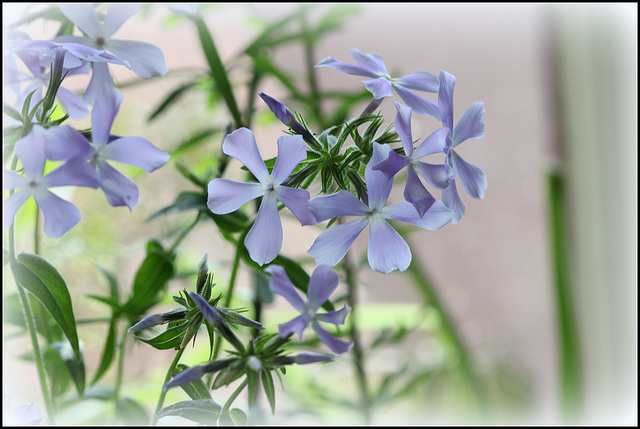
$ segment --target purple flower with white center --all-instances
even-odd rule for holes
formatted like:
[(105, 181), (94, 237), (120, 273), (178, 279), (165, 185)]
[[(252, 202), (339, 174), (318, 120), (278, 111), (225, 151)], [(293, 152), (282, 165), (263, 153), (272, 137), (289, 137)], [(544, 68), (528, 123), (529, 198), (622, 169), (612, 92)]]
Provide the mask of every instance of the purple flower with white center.
[(424, 157), (444, 151), (450, 130), (444, 127), (437, 130), (427, 137), (418, 147), (414, 149), (411, 125), (411, 117), (412, 109), (396, 102), (397, 115), (395, 121), (395, 128), (400, 138), (405, 155), (401, 155), (390, 150), (388, 158), (373, 167), (374, 170), (379, 170), (385, 173), (388, 178), (393, 178), (397, 172), (406, 167), (406, 180), (404, 194), (406, 200), (414, 205), (419, 215), (423, 216), (436, 201), (419, 179), (418, 174), (422, 175), (429, 184), (438, 189), (443, 189), (449, 184), (449, 177), (444, 165), (431, 164), (420, 160)]
[(453, 121), (453, 94), (456, 78), (448, 72), (441, 71), (439, 76), (440, 82), (438, 101), (440, 108), (442, 125), (452, 131), (446, 141), (445, 153), (446, 155), (445, 166), (452, 177), (449, 183), (442, 191), (442, 199), (445, 205), (456, 212), (452, 222), (457, 223), (464, 215), (466, 209), (459, 196), (454, 178), (457, 177), (465, 191), (474, 198), (482, 199), (487, 186), (486, 174), (478, 167), (464, 160), (454, 149), (464, 141), (471, 138), (480, 138), (484, 136), (486, 131), (482, 116), (485, 111), (484, 103), (476, 102), (470, 105), (460, 118), (454, 128)]
[(320, 340), (336, 354), (341, 354), (347, 351), (354, 344), (337, 338), (324, 329), (319, 322), (329, 323), (336, 325), (343, 325), (346, 317), (352, 309), (345, 305), (342, 309), (325, 313), (318, 313), (319, 309), (337, 288), (339, 281), (338, 275), (328, 265), (319, 265), (314, 271), (309, 282), (307, 294), (307, 302), (303, 301), (288, 277), (283, 267), (276, 265), (271, 265), (265, 270), (271, 274), (270, 285), (271, 291), (284, 297), (301, 315), (284, 324), (279, 325), (279, 334), (282, 339), (297, 333), (301, 340), (305, 328), (310, 325)]
[(111, 127), (119, 109), (122, 99), (121, 93), (115, 89), (105, 92), (96, 103), (91, 113), (92, 122), (91, 137), (91, 144), (84, 135), (68, 126), (56, 127), (50, 130), (51, 137), (46, 145), (47, 157), (52, 160), (63, 160), (80, 159), (92, 166), (100, 187), (103, 191), (109, 204), (115, 207), (120, 206), (127, 206), (131, 211), (136, 206), (138, 199), (138, 189), (135, 183), (111, 166), (108, 161), (114, 161), (135, 166), (150, 173), (168, 162), (170, 155), (154, 146), (150, 141), (140, 137), (115, 137), (110, 134)]
[[(119, 40), (112, 37), (125, 21), (138, 12), (139, 4), (119, 3), (110, 4), (103, 21), (100, 23), (93, 4), (82, 4), (60, 4), (59, 6), (63, 14), (81, 30), (84, 36), (59, 36), (54, 40), (58, 41), (79, 43), (100, 50), (107, 51), (127, 61), (135, 73), (142, 78), (149, 78), (155, 76), (163, 76), (168, 72), (163, 52), (157, 46), (144, 42)], [(93, 67), (93, 74), (85, 95), (85, 100), (93, 106), (105, 85), (113, 87), (113, 82), (106, 64), (95, 63)]]
[(15, 152), (22, 164), (23, 176), (11, 171), (3, 170), (3, 189), (13, 189), (18, 191), (9, 196), (4, 202), (3, 219), (3, 229), (5, 230), (11, 226), (19, 208), (32, 196), (44, 215), (44, 232), (48, 237), (59, 238), (76, 225), (81, 220), (81, 214), (76, 206), (51, 192), (48, 188), (63, 186), (84, 186), (98, 188), (98, 183), (94, 174), (86, 163), (76, 160), (68, 162), (47, 174), (43, 175), (46, 159), (46, 141), (48, 137), (48, 131), (41, 127), (36, 125), (28, 135), (16, 142), (15, 147)]
[(270, 174), (260, 154), (253, 132), (246, 128), (241, 128), (226, 136), (222, 148), (224, 153), (242, 162), (258, 181), (258, 183), (248, 183), (219, 178), (213, 179), (208, 186), (208, 207), (215, 214), (226, 214), (237, 210), (250, 201), (262, 197), (260, 205), (255, 221), (244, 242), (252, 260), (261, 265), (271, 262), (279, 254), (283, 240), (283, 231), (278, 208), (278, 201), (282, 202), (295, 216), (302, 225), (309, 225), (317, 223), (308, 208), (309, 192), (304, 189), (292, 188), (282, 185), (299, 163), (307, 158), (306, 146), (301, 136), (283, 136), (278, 139), (278, 155), (273, 170)]
[(365, 179), (368, 191), (368, 205), (362, 202), (350, 192), (343, 190), (331, 195), (317, 198), (309, 202), (309, 207), (318, 222), (342, 216), (357, 216), (357, 219), (347, 223), (333, 226), (320, 234), (308, 252), (315, 260), (317, 264), (335, 266), (342, 260), (352, 244), (364, 229), (369, 225), (368, 260), (373, 270), (386, 274), (396, 269), (403, 271), (407, 269), (412, 259), (410, 248), (401, 236), (386, 220), (394, 220), (409, 223), (430, 230), (436, 230), (449, 223), (453, 213), (439, 201), (434, 202), (423, 216), (419, 216), (413, 204), (406, 201), (396, 204), (385, 206), (393, 185), (393, 180), (381, 171), (374, 170), (373, 167), (389, 157), (390, 146), (373, 143), (374, 151), (365, 171)]
[(440, 113), (437, 103), (418, 94), (413, 91), (438, 92), (439, 84), (438, 78), (434, 74), (424, 71), (419, 71), (403, 77), (397, 78), (391, 77), (385, 66), (382, 57), (374, 53), (366, 54), (354, 48), (349, 52), (357, 64), (344, 63), (331, 56), (320, 61), (315, 67), (329, 67), (335, 70), (352, 75), (362, 76), (372, 78), (372, 80), (362, 81), (377, 100), (389, 96), (394, 97), (392, 89), (397, 93), (406, 104), (419, 114), (428, 115), (440, 120)]

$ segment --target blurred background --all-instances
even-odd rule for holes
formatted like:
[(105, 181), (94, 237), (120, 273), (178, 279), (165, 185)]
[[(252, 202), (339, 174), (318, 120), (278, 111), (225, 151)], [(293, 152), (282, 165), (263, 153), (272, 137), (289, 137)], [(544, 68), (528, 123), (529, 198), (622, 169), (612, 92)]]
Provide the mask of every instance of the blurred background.
[[(455, 120), (475, 101), (485, 102), (486, 137), (461, 144), (459, 154), (485, 171), (489, 184), (482, 202), (461, 194), (468, 211), (462, 222), (434, 232), (418, 230), (409, 235), (415, 266), (431, 281), (431, 295), (426, 296), (413, 271), (383, 275), (364, 267), (359, 275), (364, 345), (373, 343), (382, 330), (409, 329), (402, 341), (375, 349), (366, 359), (375, 386), (386, 380), (395, 397), (374, 410), (373, 424), (457, 424), (485, 422), (500, 424), (566, 424), (563, 408), (575, 387), (580, 405), (575, 422), (582, 424), (636, 424), (637, 412), (637, 4), (480, 4), (366, 3), (335, 9), (343, 15), (342, 25), (322, 38), (314, 53), (316, 63), (329, 55), (350, 63), (349, 48), (380, 54), (392, 75), (402, 76), (418, 71), (447, 71), (456, 76)], [(177, 215), (143, 223), (146, 218), (168, 204), (190, 184), (170, 166), (134, 178), (142, 193), (135, 211), (108, 208), (102, 195), (77, 189), (72, 197), (83, 213), (83, 221), (60, 241), (43, 238), (42, 254), (86, 294), (107, 290), (95, 264), (114, 270), (122, 284), (129, 284), (150, 237), (168, 238), (173, 225), (193, 222), (191, 216)], [(206, 73), (207, 67), (194, 27), (186, 19), (174, 17), (165, 6), (153, 4), (121, 26), (116, 38), (149, 42), (163, 49), (170, 73), (165, 77), (123, 87), (124, 102), (113, 129), (121, 134), (143, 136), (167, 152), (207, 129), (223, 126), (230, 118), (224, 108), (212, 106), (205, 91), (189, 93), (152, 122), (147, 119), (166, 96), (194, 73)], [(356, 395), (348, 357), (339, 357), (336, 363), (318, 368), (294, 368), (285, 378), (285, 389), (277, 389), (278, 411), (270, 423), (358, 423), (358, 418), (323, 395)], [(299, 4), (238, 3), (209, 5), (202, 10), (225, 65), (259, 33), (261, 22), (274, 22), (295, 10)], [(159, 386), (172, 356), (139, 343), (130, 347), (125, 372), (125, 392), (153, 408)], [(193, 270), (205, 252), (220, 284), (225, 285), (233, 251), (209, 224), (197, 227), (182, 243), (178, 260), (185, 271)], [(252, 128), (265, 158), (276, 155), (275, 142), (284, 129), (258, 99), (256, 109), (264, 110)], [(319, 231), (286, 219), (283, 254), (303, 258)], [(206, 168), (204, 160), (218, 152), (223, 134), (214, 133), (174, 157), (195, 168)], [(305, 51), (295, 44), (272, 51), (272, 61), (300, 80), (306, 79)], [(361, 78), (322, 68), (315, 72), (320, 90), (353, 92), (363, 88)], [(37, 380), (30, 364), (18, 363), (20, 372), (4, 364), (4, 390), (14, 390), (15, 403), (38, 402), (12, 374)], [(99, 326), (80, 327), (87, 368), (91, 366), (105, 333)], [(293, 313), (278, 298), (264, 311), (264, 326), (285, 322)], [(103, 305), (79, 295), (72, 297), (80, 318), (107, 312)], [(439, 126), (436, 120), (413, 115), (413, 134), (422, 140)], [(242, 272), (237, 284), (238, 304), (251, 303), (253, 291), (248, 270)], [(287, 103), (287, 89), (272, 79), (258, 89), (284, 101), (295, 112), (299, 106)], [(206, 360), (206, 343), (201, 345), (183, 360), (190, 365)], [(470, 368), (485, 401), (473, 397), (465, 368)], [(379, 108), (387, 123), (392, 123), (396, 110), (389, 99)], [(119, 84), (134, 81), (133, 72), (111, 68)], [(365, 236), (355, 243), (355, 260), (367, 252)], [(38, 21), (29, 28), (33, 34), (56, 31)], [(335, 5), (319, 4), (308, 19), (323, 15)], [(3, 4), (5, 22), (21, 5)], [(453, 346), (441, 337), (446, 327), (460, 343)], [(191, 283), (178, 279), (169, 286), (173, 294)], [(166, 403), (182, 400), (181, 392), (170, 392)], [(244, 82), (240, 63), (231, 81)], [(350, 112), (357, 116), (367, 103), (365, 99)], [(436, 300), (445, 314), (429, 311)], [(83, 415), (78, 406), (68, 411), (69, 416)], [(391, 197), (401, 202), (402, 186)], [(24, 237), (23, 247), (29, 250), (30, 237)], [(161, 305), (171, 309), (170, 297)], [(328, 412), (314, 410), (320, 403)]]

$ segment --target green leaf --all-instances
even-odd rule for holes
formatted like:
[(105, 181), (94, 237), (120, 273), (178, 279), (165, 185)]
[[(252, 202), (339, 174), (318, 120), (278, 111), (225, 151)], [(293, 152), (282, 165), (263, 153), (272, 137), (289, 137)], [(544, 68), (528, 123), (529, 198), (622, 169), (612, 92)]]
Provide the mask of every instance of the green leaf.
[(186, 83), (174, 90), (169, 94), (149, 117), (148, 120), (150, 122), (160, 115), (164, 110), (174, 103), (188, 90), (192, 88), (199, 83), (196, 81)]
[(110, 367), (113, 361), (115, 355), (116, 341), (116, 322), (117, 318), (113, 317), (110, 323), (107, 336), (103, 350), (100, 363), (98, 368), (91, 383), (92, 385), (96, 383), (106, 372)]
[(214, 41), (210, 33), (206, 23), (202, 17), (198, 17), (193, 20), (195, 21), (202, 48), (209, 66), (211, 74), (215, 81), (216, 87), (222, 96), (234, 120), (237, 129), (243, 126), (242, 118), (235, 99), (231, 85), (229, 82), (225, 68), (220, 58)]
[(248, 419), (246, 414), (241, 409), (237, 408), (234, 408), (229, 411), (229, 414), (236, 426), (247, 426), (248, 424)]
[(24, 288), (33, 294), (44, 306), (62, 330), (69, 341), (76, 357), (81, 360), (81, 355), (77, 333), (76, 324), (70, 295), (66, 284), (61, 276), (55, 268), (40, 256), (29, 254), (21, 254), (10, 266), (15, 279), (19, 286)]
[(3, 102), (3, 112), (13, 119), (17, 121), (22, 123), (23, 121), (22, 117), (19, 111), (18, 111), (6, 102)]
[(146, 343), (159, 350), (165, 350), (175, 348), (181, 345), (184, 334), (187, 330), (189, 324), (186, 322), (167, 329), (162, 333), (150, 339), (146, 339), (141, 337), (135, 336), (138, 339)]
[(263, 384), (263, 388), (267, 397), (273, 414), (275, 414), (275, 390), (272, 376), (270, 371), (264, 369), (261, 374), (262, 384)]
[(82, 354), (79, 359), (74, 355), (68, 342), (67, 341), (63, 341), (50, 344), (49, 347), (57, 353), (64, 363), (77, 389), (79, 396), (83, 396), (85, 385), (85, 368)]
[(152, 240), (147, 245), (147, 255), (137, 272), (135, 277), (131, 296), (123, 308), (134, 320), (139, 318), (138, 316), (143, 313), (160, 299), (160, 293), (165, 290), (169, 280), (174, 276), (174, 264), (175, 254), (164, 250), (161, 244), (158, 241)]
[(143, 406), (136, 401), (130, 398), (120, 398), (116, 403), (116, 414), (119, 420), (128, 425), (147, 425), (149, 421), (149, 417)]
[(258, 373), (253, 370), (248, 370), (246, 378), (247, 379), (248, 397), (248, 403), (250, 408), (252, 407), (256, 399), (256, 396), (258, 384)]
[(222, 407), (212, 400), (210, 399), (202, 399), (200, 400), (184, 401), (162, 408), (156, 415), (156, 420), (169, 416), (178, 416), (201, 424), (210, 425), (214, 425), (216, 424)]

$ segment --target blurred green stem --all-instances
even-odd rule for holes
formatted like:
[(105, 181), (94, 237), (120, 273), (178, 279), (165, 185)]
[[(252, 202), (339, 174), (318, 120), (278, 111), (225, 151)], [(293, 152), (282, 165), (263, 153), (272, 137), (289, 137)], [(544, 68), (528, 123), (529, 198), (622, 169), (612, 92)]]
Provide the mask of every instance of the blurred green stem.
[(580, 398), (581, 381), (580, 377), (581, 365), (579, 353), (578, 335), (574, 311), (572, 304), (571, 283), (569, 275), (569, 260), (565, 232), (564, 180), (559, 172), (551, 172), (548, 176), (551, 241), (553, 253), (553, 264), (555, 280), (557, 313), (561, 359), (561, 392), (563, 417), (568, 425), (573, 423), (578, 415), (581, 397)]
[(173, 360), (168, 369), (163, 383), (162, 388), (157, 404), (155, 411), (152, 418), (151, 425), (156, 425), (157, 421), (157, 415), (163, 406), (166, 395), (166, 391), (164, 389), (164, 385), (169, 382), (172, 377), (173, 372), (180, 360), (185, 348), (180, 348), (176, 354)]
[(118, 401), (122, 384), (124, 369), (125, 347), (127, 339), (127, 333), (126, 326), (119, 346), (118, 366), (117, 368), (115, 389), (114, 396), (114, 400)]

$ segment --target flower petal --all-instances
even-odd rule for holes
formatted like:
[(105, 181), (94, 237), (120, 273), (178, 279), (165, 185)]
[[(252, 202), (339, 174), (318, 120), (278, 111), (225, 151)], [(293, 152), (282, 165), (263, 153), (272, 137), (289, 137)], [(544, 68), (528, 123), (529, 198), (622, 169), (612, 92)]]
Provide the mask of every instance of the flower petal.
[(319, 265), (312, 274), (309, 283), (307, 293), (308, 307), (315, 310), (319, 309), (324, 303), (331, 296), (338, 286), (339, 281), (338, 274), (332, 270), (332, 267), (325, 265)]
[(428, 92), (438, 92), (439, 86), (439, 80), (437, 76), (429, 72), (423, 71), (419, 71), (400, 78), (394, 79), (394, 82), (399, 85), (411, 90), (416, 90)]
[(101, 27), (96, 13), (93, 4), (90, 3), (68, 4), (63, 3), (59, 5), (60, 9), (65, 16), (70, 20), (84, 33), (90, 38), (97, 38), (99, 35), (99, 31)]
[(387, 221), (381, 218), (373, 219), (370, 223), (369, 239), (368, 244), (368, 260), (370, 265), (373, 270), (386, 274), (396, 269), (403, 271), (407, 269), (411, 262), (412, 257), (410, 249), (408, 245), (400, 235), (389, 225)]
[(389, 74), (382, 58), (379, 54), (371, 53), (366, 54), (355, 48), (351, 48), (349, 52), (352, 57), (357, 63), (366, 68), (376, 73), (388, 76)]
[(208, 185), (208, 197), (207, 204), (210, 210), (215, 214), (225, 214), (233, 212), (237, 210), (248, 202), (263, 195), (265, 191), (263, 185), (256, 183), (252, 183), (238, 182), (227, 179), (215, 178)]
[(66, 161), (78, 157), (88, 157), (94, 150), (86, 137), (69, 125), (62, 126), (51, 127), (46, 130), (45, 150), (47, 158), (56, 161)]
[(22, 138), (15, 143), (15, 151), (22, 164), (25, 175), (28, 178), (35, 177), (33, 178), (41, 177), (43, 172), (46, 161), (45, 152), (45, 129), (36, 125), (28, 135)]
[(349, 350), (353, 343), (344, 341), (338, 338), (337, 338), (321, 327), (319, 323), (315, 322), (312, 324), (312, 328), (318, 337), (324, 344), (328, 346), (333, 353), (340, 354), (344, 353)]
[(336, 225), (322, 232), (317, 238), (308, 252), (314, 259), (316, 264), (334, 266), (340, 262), (349, 249), (352, 244), (368, 224), (367, 218), (361, 218), (345, 224)]
[(371, 167), (374, 170), (381, 171), (386, 174), (389, 179), (392, 179), (400, 170), (408, 165), (409, 160), (406, 156), (398, 154), (395, 150), (389, 151), (386, 159)]
[(279, 186), (274, 189), (276, 198), (284, 204), (294, 215), (298, 220), (302, 226), (316, 224), (317, 220), (310, 210), (309, 207), (310, 197), (309, 192), (305, 189), (285, 187), (286, 186)]
[(453, 142), (453, 148), (469, 138), (480, 138), (484, 136), (486, 132), (485, 125), (481, 116), (485, 113), (484, 103), (480, 102), (476, 102), (470, 105), (458, 121), (451, 135)]
[(445, 71), (441, 71), (439, 75), (439, 80), (440, 82), (438, 94), (438, 103), (441, 117), (440, 119), (444, 127), (453, 130), (453, 95), (456, 79), (453, 75)]
[(404, 202), (386, 207), (384, 213), (385, 218), (409, 223), (427, 230), (436, 230), (443, 227), (451, 221), (454, 215), (453, 211), (437, 200), (422, 217), (418, 216), (414, 209), (410, 203)]
[(166, 320), (163, 313), (155, 313), (146, 317), (140, 321), (129, 328), (128, 328), (127, 332), (137, 332), (146, 329), (150, 327), (156, 326), (164, 323)]
[(93, 63), (91, 77), (88, 85), (83, 95), (83, 98), (88, 105), (94, 106), (101, 97), (104, 92), (116, 90), (115, 89), (114, 83), (109, 71), (108, 64), (106, 63)]
[(109, 204), (114, 207), (127, 206), (130, 211), (137, 205), (139, 194), (136, 184), (113, 167), (105, 163), (97, 167), (100, 185)]
[(381, 209), (386, 203), (391, 191), (393, 184), (393, 180), (388, 177), (383, 171), (375, 170), (373, 167), (389, 157), (389, 153), (393, 149), (388, 145), (383, 145), (373, 142), (373, 153), (371, 158), (365, 169), (365, 180), (367, 185), (368, 197), (368, 204), (371, 209)]
[(92, 141), (95, 147), (101, 147), (105, 145), (109, 142), (109, 137), (113, 122), (118, 112), (123, 98), (119, 91), (114, 88), (112, 90), (105, 88), (95, 103), (91, 114), (92, 130)]
[(315, 219), (320, 222), (337, 217), (344, 216), (365, 216), (369, 211), (369, 207), (362, 203), (359, 199), (349, 192), (345, 190), (341, 190), (336, 193), (326, 196), (316, 198), (308, 202), (308, 206)]
[(110, 4), (105, 17), (102, 28), (103, 30), (103, 37), (108, 38), (112, 36), (121, 26), (124, 22), (139, 11), (141, 5), (133, 3), (114, 3)]
[(217, 327), (223, 322), (223, 316), (200, 295), (194, 292), (189, 292), (189, 296), (196, 305), (204, 317), (209, 323), (213, 327)]
[(156, 76), (162, 76), (166, 75), (168, 71), (164, 55), (160, 48), (149, 43), (136, 41), (110, 40), (108, 45), (109, 49), (114, 55), (127, 61), (130, 65), (132, 70), (139, 76), (145, 79)]
[(31, 197), (31, 193), (26, 190), (21, 190), (11, 195), (3, 201), (3, 231), (8, 229), (13, 223), (17, 212), (22, 205)]
[(352, 309), (345, 304), (340, 310), (331, 311), (326, 313), (318, 313), (315, 318), (319, 321), (336, 325), (343, 325), (347, 316)]
[(252, 260), (261, 265), (268, 263), (277, 257), (281, 249), (283, 240), (283, 231), (278, 209), (277, 201), (274, 194), (266, 194), (262, 199), (255, 222), (253, 226), (247, 235), (244, 242)]
[(430, 134), (415, 150), (415, 158), (420, 159), (424, 157), (432, 154), (441, 153), (447, 148), (447, 138), (451, 132), (448, 128), (442, 127)]
[(309, 323), (307, 316), (301, 315), (296, 317), (290, 321), (283, 324), (278, 325), (279, 336), (282, 338), (286, 338), (293, 334), (297, 334), (300, 339), (302, 340), (303, 332)]
[(75, 226), (81, 219), (81, 214), (78, 208), (71, 203), (61, 198), (49, 191), (44, 190), (34, 193), (34, 198), (37, 204), (42, 211), (44, 216), (44, 231), (47, 236), (53, 238), (59, 238)]
[(269, 176), (268, 170), (260, 154), (255, 137), (252, 131), (243, 127), (226, 136), (222, 147), (224, 153), (235, 158), (247, 167), (259, 182), (263, 183), (267, 183)]
[(411, 156), (414, 151), (413, 140), (411, 126), (411, 117), (412, 109), (399, 103), (396, 100), (395, 104), (397, 112), (394, 123), (394, 127), (402, 143), (404, 151), (407, 156)]
[(86, 103), (82, 97), (75, 93), (65, 88), (59, 87), (56, 95), (69, 117), (74, 120), (81, 119), (89, 115), (89, 110)]
[(464, 216), (466, 211), (466, 207), (461, 200), (458, 193), (455, 180), (451, 180), (449, 184), (442, 192), (442, 201), (444, 205), (453, 211), (453, 217), (451, 221), (452, 225), (458, 223)]
[(306, 311), (306, 305), (305, 303), (298, 293), (287, 275), (285, 270), (282, 266), (276, 265), (270, 265), (264, 270), (271, 275), (269, 286), (271, 291), (276, 294), (283, 296), (298, 312), (303, 313)]
[(329, 362), (335, 360), (333, 355), (320, 354), (316, 353), (304, 352), (298, 354), (294, 356), (294, 362), (301, 365), (314, 363), (321, 362)]
[(404, 198), (414, 206), (420, 217), (422, 217), (433, 204), (436, 200), (428, 191), (421, 182), (413, 166), (409, 166), (407, 170), (405, 187), (404, 190)]
[(16, 173), (12, 171), (6, 170), (3, 169), (2, 184), (3, 189), (16, 189), (25, 187), (29, 185), (29, 180), (23, 176)]
[(94, 188), (98, 188), (100, 184), (96, 170), (83, 158), (75, 158), (52, 171), (45, 176), (45, 182), (47, 187), (66, 186), (80, 186)]
[(149, 172), (156, 170), (166, 164), (170, 158), (170, 155), (159, 149), (146, 139), (139, 137), (123, 137), (112, 141), (106, 146), (103, 152), (104, 157), (111, 160), (135, 166)]
[(306, 149), (306, 145), (303, 139), (299, 134), (294, 136), (285, 136), (278, 138), (277, 144), (278, 146), (278, 154), (271, 175), (272, 183), (277, 186), (284, 182), (299, 163), (306, 159), (307, 155)]
[(413, 166), (418, 173), (424, 177), (429, 185), (440, 190), (445, 188), (448, 184), (451, 177), (447, 172), (446, 166), (433, 164), (420, 161), (416, 161)]
[(457, 151), (452, 151), (452, 158), (451, 158), (456, 175), (466, 192), (474, 198), (478, 199), (482, 199), (487, 186), (487, 178), (485, 173), (478, 167), (466, 161), (455, 152)]
[(318, 63), (315, 67), (328, 67), (338, 71), (352, 75), (362, 76), (366, 77), (377, 78), (378, 74), (366, 67), (359, 65), (351, 64), (339, 61), (335, 57), (330, 56), (325, 58)]
[(376, 99), (381, 99), (385, 97), (392, 97), (394, 96), (391, 83), (387, 79), (383, 78), (378, 78), (370, 80), (364, 81), (363, 82), (367, 90), (372, 93), (373, 97)]
[(437, 102), (426, 98), (411, 91), (402, 86), (394, 84), (392, 86), (405, 103), (417, 113), (421, 115), (427, 115), (439, 120), (441, 116)]

